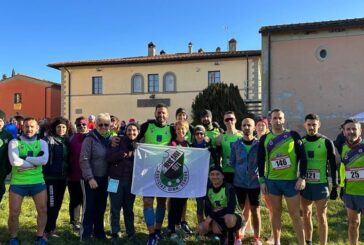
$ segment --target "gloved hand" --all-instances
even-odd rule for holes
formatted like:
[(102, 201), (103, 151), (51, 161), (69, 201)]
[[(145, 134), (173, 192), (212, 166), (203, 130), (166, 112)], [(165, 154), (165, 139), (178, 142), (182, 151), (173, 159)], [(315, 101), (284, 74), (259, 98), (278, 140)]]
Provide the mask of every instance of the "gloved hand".
[(337, 189), (337, 187), (333, 187), (330, 193), (330, 198), (329, 196), (330, 200), (336, 200), (338, 196)]

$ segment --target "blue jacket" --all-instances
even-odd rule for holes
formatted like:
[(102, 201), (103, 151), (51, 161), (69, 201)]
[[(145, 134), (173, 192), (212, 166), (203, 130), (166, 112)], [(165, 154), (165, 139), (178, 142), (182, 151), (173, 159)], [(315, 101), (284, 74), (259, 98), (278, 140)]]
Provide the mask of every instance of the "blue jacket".
[(255, 139), (253, 141), (249, 153), (247, 153), (245, 146), (244, 148), (244, 143), (242, 139), (238, 139), (237, 141), (231, 144), (231, 152), (230, 159), (235, 171), (234, 180), (234, 186), (251, 189), (260, 187), (258, 179), (258, 173), (257, 156), (259, 140)]

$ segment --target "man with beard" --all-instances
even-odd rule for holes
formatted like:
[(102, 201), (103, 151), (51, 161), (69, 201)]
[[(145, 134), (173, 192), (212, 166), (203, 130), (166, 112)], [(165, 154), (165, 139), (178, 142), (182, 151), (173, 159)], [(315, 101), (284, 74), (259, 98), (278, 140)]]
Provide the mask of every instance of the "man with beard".
[[(149, 144), (168, 145), (175, 134), (173, 128), (167, 122), (169, 114), (166, 105), (162, 104), (158, 104), (155, 108), (155, 120), (148, 121), (142, 124), (141, 127), (140, 133), (137, 138), (137, 140)], [(157, 240), (162, 239), (161, 233), (161, 229), (163, 221), (165, 215), (166, 205), (166, 198), (157, 197), (157, 203), (156, 212), (154, 212), (153, 205), (154, 197), (143, 197), (144, 213), (144, 219), (146, 223), (149, 233), (148, 241), (148, 245), (152, 245), (157, 244)]]
[[(243, 133), (243, 137), (235, 142), (231, 144), (231, 152), (230, 161), (235, 170), (234, 181), (233, 183), (240, 207), (245, 215), (243, 220), (247, 221), (249, 217), (249, 212), (246, 212), (245, 209), (250, 209), (251, 213), (254, 232), (254, 245), (261, 245), (260, 236), (261, 221), (259, 197), (260, 195), (260, 187), (258, 179), (257, 153), (259, 141), (253, 135), (255, 128), (255, 121), (251, 118), (246, 118), (242, 120), (241, 129)], [(250, 205), (245, 205), (247, 200)]]
[(212, 121), (213, 120), (211, 111), (206, 109), (202, 113), (200, 118), (201, 122), (204, 127), (206, 131), (205, 132), (206, 136), (209, 138), (211, 146), (210, 153), (211, 151), (211, 164), (219, 164), (219, 163), (216, 159), (216, 138), (217, 138), (219, 134), (225, 132), (221, 129), (217, 123)]
[[(286, 201), (289, 214), (292, 220), (294, 230), (298, 240), (298, 245), (304, 245), (305, 242), (303, 226), (298, 207), (300, 203), (299, 191), (305, 189), (305, 182), (307, 166), (307, 162), (302, 142), (298, 133), (284, 128), (285, 119), (283, 111), (279, 109), (274, 109), (271, 113), (271, 118), (272, 132), (261, 137), (258, 149), (258, 162), (260, 187), (263, 194), (268, 193), (271, 201), (272, 209), (272, 227), (274, 238), (274, 244), (280, 245), (281, 226), (282, 198), (284, 196)], [(299, 171), (299, 176), (296, 175)]]
[(353, 245), (359, 244), (359, 229), (361, 217), (361, 213), (364, 212), (364, 142), (361, 136), (362, 128), (361, 130), (361, 125), (357, 120), (347, 119), (343, 126), (344, 134), (346, 138), (346, 142), (340, 150), (341, 159), (345, 167), (345, 182), (343, 199), (347, 209), (348, 221), (348, 235), (350, 244)]
[(314, 203), (316, 207), (316, 212), (318, 224), (319, 238), (321, 245), (327, 244), (328, 226), (326, 214), (329, 195), (328, 174), (329, 164), (330, 166), (332, 181), (332, 190), (329, 198), (335, 200), (337, 197), (336, 170), (337, 171), (334, 148), (333, 142), (324, 136), (318, 133), (318, 131), (321, 125), (318, 114), (308, 114), (305, 118), (304, 126), (306, 130), (307, 134), (302, 140), (304, 145), (307, 159), (307, 168), (306, 185), (305, 189), (301, 191), (301, 204), (303, 212), (303, 220), (306, 242), (306, 244), (312, 244), (312, 233), (313, 229), (312, 218), (312, 204)]

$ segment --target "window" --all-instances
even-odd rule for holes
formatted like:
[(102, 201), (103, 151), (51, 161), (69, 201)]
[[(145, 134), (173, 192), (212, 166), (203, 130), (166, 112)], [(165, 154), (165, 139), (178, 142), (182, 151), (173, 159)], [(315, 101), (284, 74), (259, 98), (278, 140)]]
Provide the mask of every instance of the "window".
[(102, 82), (102, 77), (100, 76), (96, 76), (98, 77), (92, 77), (92, 94), (102, 94), (103, 85)]
[(159, 75), (157, 74), (149, 74), (148, 77), (148, 92), (152, 93), (160, 91), (159, 90)]
[(208, 82), (209, 86), (210, 84), (219, 83), (221, 82), (220, 71), (209, 71), (208, 74)]
[(132, 89), (132, 93), (142, 93), (144, 90), (144, 80), (142, 75), (140, 74), (134, 74), (132, 77), (131, 83), (132, 83), (131, 87)]
[(176, 78), (175, 74), (171, 72), (167, 72), (164, 76), (164, 92), (175, 92), (176, 90)]
[(23, 102), (22, 101), (21, 93), (15, 93), (14, 96), (14, 104), (18, 104)]
[(315, 54), (317, 59), (322, 62), (326, 60), (327, 59), (329, 55), (329, 51), (327, 47), (323, 46), (321, 46), (317, 48)]

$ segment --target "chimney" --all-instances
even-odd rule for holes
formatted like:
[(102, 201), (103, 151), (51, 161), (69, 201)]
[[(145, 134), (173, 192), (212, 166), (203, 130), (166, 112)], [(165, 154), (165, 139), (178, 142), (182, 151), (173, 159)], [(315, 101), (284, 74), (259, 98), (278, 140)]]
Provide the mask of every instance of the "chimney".
[(192, 51), (192, 42), (189, 42), (188, 45), (188, 53), (190, 53), (191, 55)]
[(217, 47), (216, 50), (217, 53), (221, 52), (221, 48), (219, 47)]
[(167, 53), (163, 50), (161, 50), (160, 53), (160, 55), (163, 55)]
[(155, 56), (156, 51), (155, 50), (155, 44), (154, 46), (153, 42), (150, 42), (148, 45), (148, 56)]
[(229, 52), (234, 52), (236, 51), (236, 47), (237, 41), (233, 38), (231, 39), (230, 39), (228, 44), (229, 46)]

